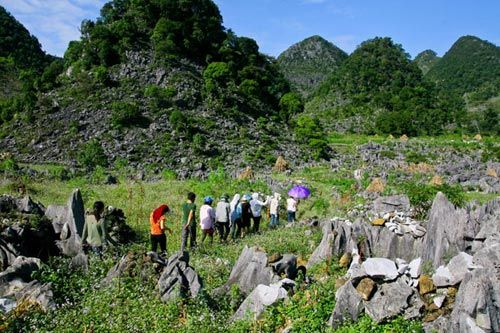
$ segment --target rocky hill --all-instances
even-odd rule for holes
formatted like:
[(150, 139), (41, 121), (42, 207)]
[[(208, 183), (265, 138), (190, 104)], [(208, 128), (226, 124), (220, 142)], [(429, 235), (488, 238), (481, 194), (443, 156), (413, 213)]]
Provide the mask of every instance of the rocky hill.
[(424, 75), (440, 60), (440, 57), (438, 57), (435, 51), (431, 50), (425, 50), (417, 55), (414, 60), (414, 61), (422, 71)]
[[(296, 106), (287, 81), (279, 72), (275, 62), (258, 51), (258, 45), (251, 39), (237, 36), (224, 28), (217, 6), (211, 1), (196, 1), (196, 7), (191, 2), (173, 0), (142, 6), (134, 2), (111, 1), (103, 7), (100, 18), (96, 22), (84, 21), (82, 25), (82, 40), (70, 43), (63, 62), (57, 62), (48, 67), (41, 78), (30, 81), (26, 94), (30, 96), (31, 103), (20, 107), (14, 102), (4, 109), (9, 114), (2, 128), (0, 147), (12, 153), (21, 161), (33, 163), (58, 162), (89, 167), (106, 166), (118, 163), (158, 172), (165, 169), (175, 170), (181, 177), (204, 174), (219, 167), (235, 170), (251, 165), (257, 168), (272, 166), (278, 155), (299, 161), (298, 147), (289, 133), (288, 119), (301, 109)], [(207, 26), (202, 32), (199, 26)]]
[(11, 58), (17, 67), (24, 69), (35, 69), (39, 71), (43, 69), (52, 58), (46, 54), (41, 48), (41, 46), (36, 37), (32, 36), (29, 31), (8, 12), (0, 5), (0, 58)]
[(300, 92), (304, 98), (308, 96), (331, 74), (336, 70), (347, 57), (347, 53), (328, 41), (319, 36), (313, 36), (295, 44), (279, 55), (278, 62), (280, 69), (291, 83), (293, 88)]
[(475, 96), (481, 100), (485, 100), (491, 97), (499, 95), (500, 79), (500, 47), (479, 38), (472, 36), (465, 36), (458, 39), (449, 50), (436, 65), (431, 68), (427, 74), (426, 77), (434, 81), (443, 90), (461, 95), (468, 93), (474, 93), (482, 96)]
[(338, 70), (325, 81), (321, 85), (313, 97), (306, 105), (306, 112), (315, 115), (324, 121), (328, 127), (341, 131), (349, 131), (370, 133), (377, 132), (399, 134), (405, 134), (437, 133), (442, 129), (448, 110), (443, 109), (438, 110), (436, 94), (433, 86), (425, 81), (421, 72), (415, 63), (411, 62), (408, 55), (401, 46), (395, 43), (389, 38), (381, 38), (377, 37), (361, 44), (342, 64)]

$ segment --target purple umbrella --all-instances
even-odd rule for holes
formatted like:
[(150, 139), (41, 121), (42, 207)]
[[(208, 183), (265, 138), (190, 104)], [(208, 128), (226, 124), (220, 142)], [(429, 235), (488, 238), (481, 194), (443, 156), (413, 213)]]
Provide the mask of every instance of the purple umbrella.
[(298, 185), (297, 185), (288, 191), (288, 195), (297, 199), (304, 199), (310, 196), (310, 190), (306, 187)]

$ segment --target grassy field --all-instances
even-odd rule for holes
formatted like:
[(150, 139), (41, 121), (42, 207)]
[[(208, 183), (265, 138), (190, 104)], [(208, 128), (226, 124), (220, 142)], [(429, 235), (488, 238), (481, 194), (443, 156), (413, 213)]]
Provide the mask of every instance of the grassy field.
[[(100, 287), (99, 282), (123, 254), (131, 252), (140, 255), (149, 249), (149, 213), (159, 205), (166, 202), (173, 210), (168, 216), (168, 224), (175, 231), (168, 239), (168, 252), (173, 253), (180, 248), (180, 208), (188, 191), (197, 193), (197, 205), (206, 194), (217, 198), (223, 194), (259, 192), (272, 195), (271, 190), (263, 181), (240, 181), (231, 178), (221, 171), (212, 173), (206, 180), (178, 180), (169, 172), (164, 173), (162, 179), (154, 182), (134, 181), (129, 177), (132, 173), (122, 169), (112, 170), (120, 182), (116, 185), (103, 185), (104, 170), (98, 170), (88, 177), (77, 177), (63, 181), (57, 179), (63, 166), (35, 166), (39, 170), (47, 170), (50, 179), (6, 178), (0, 182), (0, 193), (16, 194), (21, 182), (28, 194), (45, 205), (65, 203), (74, 188), (80, 188), (87, 208), (94, 200), (103, 200), (106, 204), (123, 209), (127, 217), (127, 221), (140, 236), (137, 242), (124, 248), (110, 249), (102, 260), (92, 257), (89, 272), (72, 271), (68, 259), (58, 258), (47, 264), (37, 276), (41, 281), (53, 283), (54, 295), (60, 306), (53, 313), (43, 313), (26, 305), (5, 318), (0, 318), (0, 331), (13, 332), (268, 332), (279, 332), (290, 326), (293, 332), (310, 332), (329, 331), (325, 325), (335, 305), (335, 280), (346, 272), (337, 266), (335, 258), (310, 269), (313, 284), (299, 283), (297, 292), (288, 300), (268, 309), (260, 319), (230, 323), (230, 318), (242, 300), (240, 293), (234, 287), (229, 296), (215, 299), (211, 295), (211, 290), (225, 283), (235, 262), (245, 245), (260, 247), (268, 253), (295, 253), (299, 258), (299, 262), (305, 263), (321, 239), (321, 230), (314, 230), (311, 236), (305, 233), (307, 226), (285, 228), (282, 214), (281, 228), (268, 230), (266, 218), (261, 224), (261, 235), (252, 234), (228, 244), (205, 244), (191, 253), (191, 264), (204, 280), (205, 293), (196, 299), (166, 304), (159, 300), (156, 289), (157, 275), (150, 267), (139, 260), (135, 274), (123, 277), (110, 287)], [(302, 202), (299, 207), (299, 221), (314, 217), (322, 219), (345, 215), (353, 206), (365, 203), (350, 168), (341, 167), (334, 172), (327, 163), (296, 170), (290, 175), (274, 173), (271, 177), (284, 185), (284, 196), (288, 185), (299, 182), (308, 185), (312, 192), (311, 198)], [(447, 191), (461, 205), (472, 199), (483, 203), (497, 196), (450, 186), (432, 187), (427, 184), (433, 173), (412, 173), (403, 184), (397, 174), (406, 172), (397, 169), (388, 174), (384, 194), (407, 193), (415, 204), (427, 205), (437, 190)], [(397, 318), (389, 323), (375, 324), (367, 317), (362, 317), (359, 322), (347, 324), (334, 332), (421, 332), (421, 324)], [(460, 137), (411, 139), (425, 144), (471, 150), (490, 144), (497, 148), (498, 138), (487, 138), (482, 142), (464, 142)], [(330, 139), (333, 148), (355, 151), (356, 146), (370, 141), (385, 142), (388, 138), (332, 135)], [(366, 188), (371, 180), (371, 174), (364, 174), (361, 187)]]

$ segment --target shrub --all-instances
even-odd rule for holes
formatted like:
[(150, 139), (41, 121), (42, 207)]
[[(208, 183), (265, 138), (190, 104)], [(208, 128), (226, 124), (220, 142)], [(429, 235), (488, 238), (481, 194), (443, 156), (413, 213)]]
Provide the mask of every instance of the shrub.
[(84, 145), (80, 150), (77, 156), (77, 161), (80, 166), (84, 168), (88, 171), (94, 170), (97, 166), (106, 167), (108, 164), (108, 160), (100, 143), (97, 139), (93, 139)]
[(424, 218), (431, 207), (435, 196), (439, 191), (445, 194), (450, 202), (457, 206), (463, 206), (465, 203), (465, 198), (463, 190), (460, 185), (453, 186), (446, 184), (437, 186), (422, 184), (408, 183), (403, 186), (404, 192), (408, 195), (410, 202), (414, 207), (419, 218)]
[(114, 127), (117, 128), (129, 127), (141, 123), (144, 118), (141, 113), (138, 106), (134, 103), (120, 102), (113, 102), (112, 107), (111, 122)]

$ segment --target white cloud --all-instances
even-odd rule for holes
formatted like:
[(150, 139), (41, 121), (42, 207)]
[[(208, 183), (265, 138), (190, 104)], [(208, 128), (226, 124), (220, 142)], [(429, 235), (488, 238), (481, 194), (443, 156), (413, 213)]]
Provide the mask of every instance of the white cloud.
[(100, 9), (108, 0), (0, 0), (0, 4), (4, 7), (34, 35), (38, 38), (44, 50), (51, 54), (62, 56), (71, 40), (77, 40), (80, 36), (79, 28), (83, 19), (95, 19), (99, 14)]

